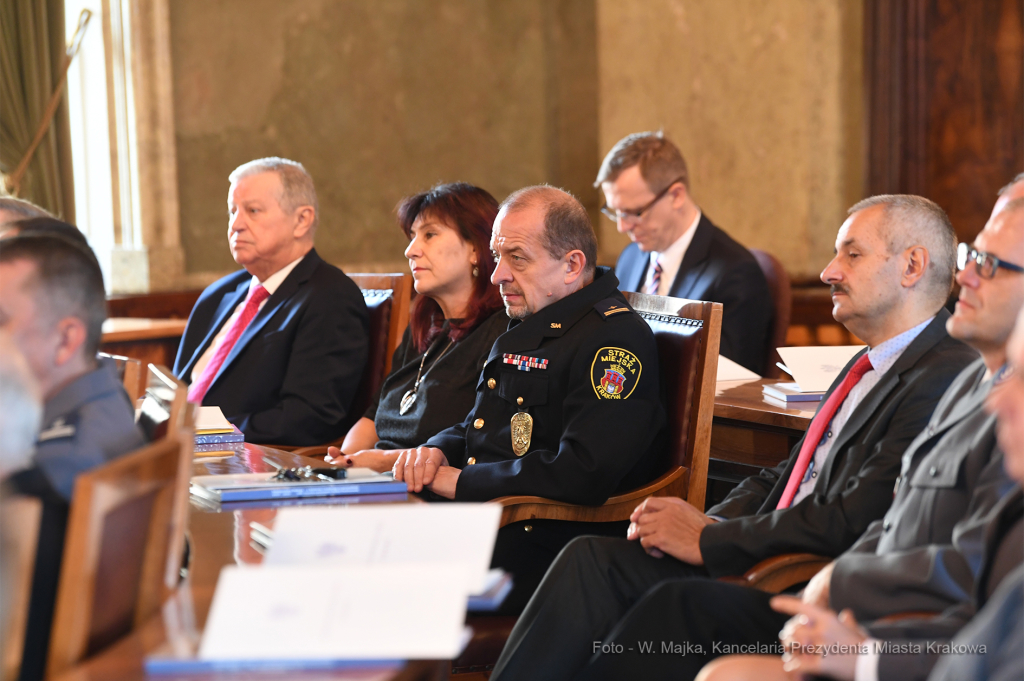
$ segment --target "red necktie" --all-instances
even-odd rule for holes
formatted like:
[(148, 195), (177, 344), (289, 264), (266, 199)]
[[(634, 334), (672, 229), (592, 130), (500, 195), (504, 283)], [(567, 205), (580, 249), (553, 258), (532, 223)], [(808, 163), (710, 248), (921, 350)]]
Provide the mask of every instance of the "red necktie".
[(201, 404), (210, 385), (241, 335), (258, 312), (260, 304), (270, 295), (263, 286), (259, 285), (251, 291), (242, 311), (224, 337), (222, 342), (200, 376), (190, 387), (188, 393), (188, 401)]
[(646, 293), (653, 295), (658, 295), (661, 275), (663, 271), (660, 262), (660, 255), (655, 262), (655, 266), (649, 284), (648, 284)]
[(811, 422), (795, 464), (776, 510), (788, 508), (792, 503), (825, 430), (831, 422), (839, 408), (851, 390), (872, 367), (867, 353), (865, 353), (854, 364)]

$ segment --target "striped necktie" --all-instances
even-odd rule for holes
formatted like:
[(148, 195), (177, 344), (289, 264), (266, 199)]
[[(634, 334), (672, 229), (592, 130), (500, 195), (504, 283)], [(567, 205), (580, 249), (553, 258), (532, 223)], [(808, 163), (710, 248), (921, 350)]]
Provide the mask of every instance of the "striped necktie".
[(646, 289), (646, 293), (652, 295), (658, 295), (659, 291), (662, 269), (659, 256), (655, 262), (655, 266), (651, 274), (651, 276)]

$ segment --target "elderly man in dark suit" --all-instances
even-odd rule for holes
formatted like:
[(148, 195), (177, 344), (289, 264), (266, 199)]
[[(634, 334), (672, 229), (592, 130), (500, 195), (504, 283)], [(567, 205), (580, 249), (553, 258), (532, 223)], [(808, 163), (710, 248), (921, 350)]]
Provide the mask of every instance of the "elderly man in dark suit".
[(606, 203), (602, 210), (632, 242), (620, 255), (615, 271), (623, 290), (723, 303), (720, 353), (762, 376), (765, 372), (773, 306), (765, 276), (751, 253), (710, 221), (691, 196), (687, 165), (678, 148), (659, 133), (644, 132), (630, 135), (618, 142), (604, 159), (595, 183), (604, 192)]
[(345, 433), (353, 418), (350, 407), (368, 355), (368, 313), (359, 288), (339, 269), (321, 260), (312, 245), (318, 221), (318, 204), (312, 180), (301, 164), (281, 158), (265, 158), (242, 165), (230, 175), (228, 240), (233, 258), (245, 268), (214, 283), (203, 292), (193, 309), (175, 361), (174, 374), (189, 384), (189, 401), (220, 407), (227, 418), (244, 432), (247, 441), (270, 444), (311, 445), (330, 441)]
[[(821, 275), (832, 288), (835, 318), (870, 346), (851, 361), (830, 389), (804, 438), (779, 466), (747, 479), (706, 515), (676, 498), (650, 498), (635, 510), (627, 540), (586, 538), (574, 541), (556, 560), (513, 632), (496, 667), (494, 678), (571, 678), (588, 667), (600, 679), (610, 664), (646, 665), (698, 660), (698, 655), (599, 655), (601, 642), (618, 632), (625, 615), (655, 626), (662, 619), (639, 616), (665, 584), (692, 583), (696, 591), (715, 584), (707, 578), (740, 574), (764, 558), (788, 552), (808, 552), (836, 556), (849, 547), (889, 507), (904, 452), (926, 425), (940, 397), (959, 372), (978, 357), (974, 351), (947, 335), (944, 303), (951, 288), (956, 254), (954, 231), (943, 211), (931, 201), (914, 196), (879, 196), (854, 205), (836, 240), (837, 255)], [(925, 454), (935, 443), (931, 439), (918, 448)]]

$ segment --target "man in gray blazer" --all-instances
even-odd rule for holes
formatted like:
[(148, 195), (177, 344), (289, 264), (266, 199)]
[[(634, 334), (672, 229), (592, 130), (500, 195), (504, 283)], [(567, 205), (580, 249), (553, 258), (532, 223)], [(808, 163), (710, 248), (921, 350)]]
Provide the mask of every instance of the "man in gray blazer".
[[(805, 602), (837, 610), (847, 609), (862, 622), (908, 611), (937, 613), (970, 601), (984, 555), (983, 540), (988, 518), (1012, 486), (995, 443), (995, 418), (983, 410), (984, 401), (995, 384), (1006, 378), (1006, 345), (1016, 317), (1024, 305), (1024, 199), (1016, 199), (993, 217), (971, 245), (962, 244), (958, 250), (957, 279), (962, 288), (955, 312), (946, 325), (950, 333), (978, 349), (982, 358), (964, 370), (944, 395), (928, 423), (904, 455), (892, 505), (883, 518), (871, 524), (861, 540), (810, 581), (802, 596)], [(751, 651), (750, 645), (771, 653), (786, 615), (771, 611), (768, 594), (727, 583), (676, 579), (649, 589), (603, 640), (605, 647), (635, 641), (652, 641), (656, 651), (662, 649), (661, 641), (685, 641), (701, 651), (685, 655), (593, 655), (576, 679), (616, 678), (628, 675), (691, 679), (706, 661), (726, 652)], [(862, 663), (875, 669), (879, 679), (906, 679), (913, 662), (902, 651), (881, 649)], [(868, 631), (886, 639), (886, 624), (868, 625)]]
[[(621, 641), (617, 634), (623, 622), (644, 622), (654, 630), (673, 632), (674, 618), (634, 616), (655, 604), (663, 586), (693, 584), (696, 591), (715, 585), (708, 577), (741, 574), (762, 559), (788, 552), (808, 552), (836, 556), (848, 548), (889, 507), (905, 450), (926, 426), (938, 400), (959, 372), (976, 359), (978, 354), (946, 334), (944, 305), (955, 268), (955, 236), (943, 211), (933, 203), (916, 196), (882, 196), (855, 205), (836, 240), (837, 255), (821, 275), (833, 289), (834, 317), (871, 347), (852, 360), (829, 391), (824, 406), (842, 385), (849, 395), (815, 417), (821, 436), (797, 444), (788, 460), (745, 481), (706, 515), (675, 498), (650, 498), (635, 511), (628, 539), (579, 538), (563, 551), (518, 622), (496, 666), (494, 678), (572, 678), (586, 666), (599, 675), (627, 677), (634, 665), (653, 676), (679, 672), (670, 662), (707, 660), (697, 655), (641, 655), (639, 650), (611, 655), (598, 655), (602, 640)], [(846, 378), (865, 356), (872, 366), (851, 390)], [(767, 619), (773, 642), (780, 618), (769, 609)], [(918, 447), (922, 456), (936, 443), (932, 438)], [(728, 627), (738, 633), (743, 627), (731, 621)]]

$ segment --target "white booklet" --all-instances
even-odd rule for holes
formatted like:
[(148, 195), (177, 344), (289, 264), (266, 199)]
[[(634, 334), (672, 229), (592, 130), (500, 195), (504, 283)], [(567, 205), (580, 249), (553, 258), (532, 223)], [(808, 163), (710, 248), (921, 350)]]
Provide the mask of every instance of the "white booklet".
[(867, 346), (825, 346), (781, 347), (777, 349), (787, 369), (798, 385), (801, 392), (825, 392), (852, 357)]
[(718, 381), (751, 381), (761, 379), (759, 375), (724, 356), (719, 355), (716, 379)]
[(466, 565), (467, 593), (481, 593), (487, 589), (488, 572), (502, 512), (500, 505), (486, 503), (450, 503), (446, 504), (412, 504), (284, 508), (277, 513), (273, 528), (273, 540), (263, 565), (303, 565), (358, 566), (395, 565), (407, 569), (406, 576), (414, 574), (421, 563), (460, 563)]
[[(421, 563), (414, 568), (404, 565), (295, 565), (231, 566), (223, 567), (199, 649), (199, 661), (245, 662), (247, 668), (259, 668), (258, 661), (288, 668), (287, 661), (354, 660), (452, 659), (459, 655), (467, 638), (464, 624), (469, 580), (459, 573), (468, 569), (457, 564)], [(231, 668), (226, 663), (217, 668)]]
[(195, 418), (195, 432), (198, 434), (231, 433), (235, 430), (234, 426), (228, 421), (219, 407), (215, 406), (200, 406), (196, 409)]

